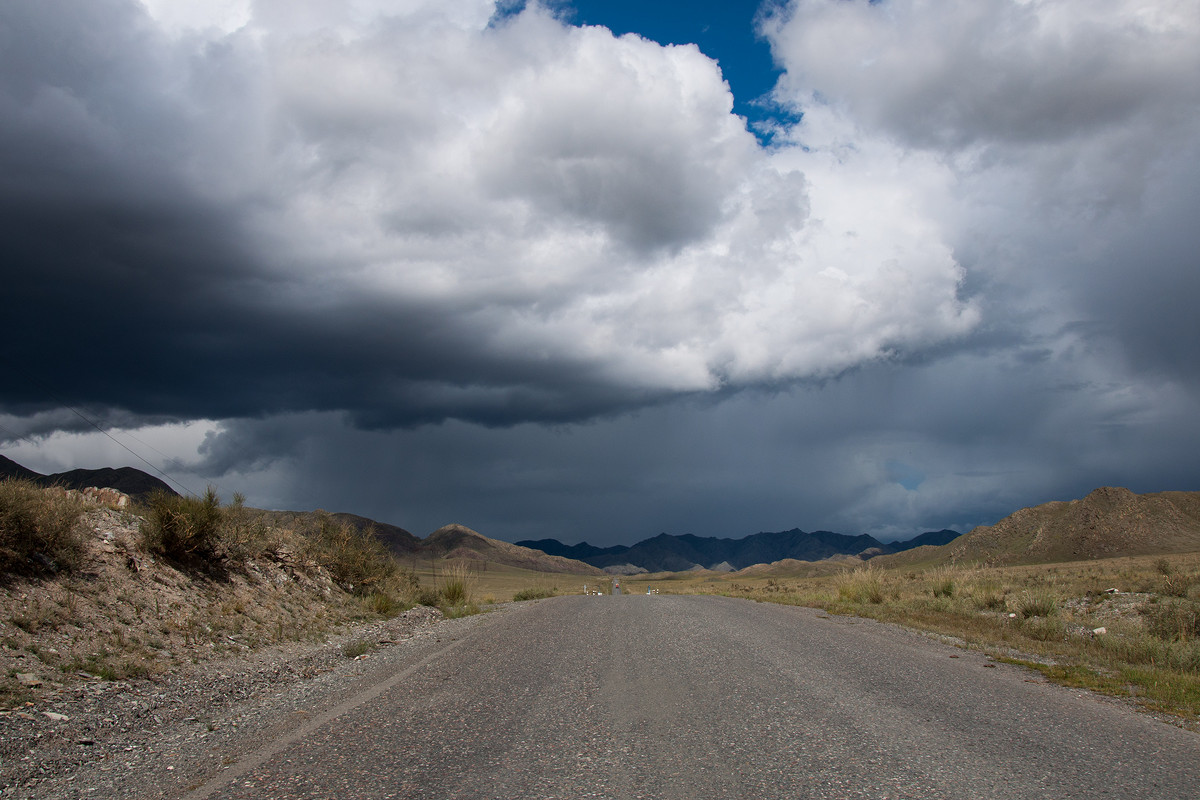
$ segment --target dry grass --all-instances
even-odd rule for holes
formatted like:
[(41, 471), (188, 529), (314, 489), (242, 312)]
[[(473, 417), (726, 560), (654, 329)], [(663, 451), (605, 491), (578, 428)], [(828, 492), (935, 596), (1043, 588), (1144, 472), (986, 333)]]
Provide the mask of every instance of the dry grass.
[(465, 563), (453, 562), (442, 573), (437, 590), (439, 601), (438, 606), (447, 618), (457, 618), (480, 613), (480, 608), (473, 598), (475, 576)]
[[(392, 616), (412, 606), (419, 582), (368, 534), (351, 534), (334, 525), (321, 532), (264, 527), (247, 514), (239, 499), (223, 508), (214, 496), (164, 505), (156, 523), (129, 513), (82, 504), (61, 491), (1, 483), (2, 508), (18, 508), (26, 528), (44, 532), (66, 507), (73, 525), (58, 528), (71, 534), (71, 559), (60, 557), (57, 572), (29, 570), (0, 582), (0, 707), (9, 707), (78, 680), (81, 672), (107, 679), (153, 676), (193, 662), (239, 654), (256, 647), (286, 641), (320, 639), (341, 625)], [(158, 533), (181, 545), (183, 557), (166, 558)], [(35, 674), (43, 686), (32, 689), (21, 684), (17, 674)], [(50, 553), (44, 536), (34, 539), (41, 553)], [(207, 544), (197, 545), (197, 531)], [(147, 526), (159, 526), (148, 537)], [(213, 561), (197, 560), (201, 552)]]
[[(583, 576), (576, 574), (539, 572), (523, 568), (491, 563), (472, 562), (470, 566), (472, 595), (481, 599), (486, 604), (489, 598), (496, 603), (514, 599), (517, 594), (528, 591), (558, 594), (582, 594), (585, 584), (593, 588), (598, 585), (608, 586), (610, 582), (599, 576)], [(440, 589), (448, 567), (453, 565), (439, 559), (435, 561), (410, 558), (401, 563), (420, 581), (421, 590), (429, 601), (421, 604), (436, 605), (440, 602)]]
[(881, 569), (870, 564), (825, 577), (749, 579), (743, 577), (682, 579), (655, 583), (661, 591), (715, 593), (771, 602), (818, 607), (834, 613), (865, 616), (958, 637), (971, 646), (1034, 664), (1053, 680), (1137, 699), (1141, 704), (1192, 719), (1200, 719), (1200, 553), (1165, 557), (1124, 558), (1049, 565), (994, 568)]
[(548, 588), (544, 587), (530, 587), (519, 591), (513, 595), (513, 601), (517, 602), (538, 599), (544, 599), (558, 595), (557, 589), (553, 587)]
[(73, 570), (77, 567), (84, 550), (83, 536), (76, 529), (76, 523), (88, 506), (76, 496), (61, 490), (41, 488), (27, 481), (16, 479), (0, 480), (0, 574), (34, 575)]
[(224, 556), (222, 545), (224, 518), (219, 500), (214, 489), (210, 486), (203, 497), (186, 497), (158, 491), (148, 499), (141, 528), (145, 549), (185, 565), (207, 568), (218, 567)]
[(338, 522), (325, 513), (318, 516), (316, 529), (308, 534), (303, 548), (305, 555), (327, 570), (342, 588), (360, 596), (391, 592), (398, 588), (406, 593), (415, 588), (415, 579), (403, 572), (394, 556), (373, 529), (360, 530), (346, 521)]

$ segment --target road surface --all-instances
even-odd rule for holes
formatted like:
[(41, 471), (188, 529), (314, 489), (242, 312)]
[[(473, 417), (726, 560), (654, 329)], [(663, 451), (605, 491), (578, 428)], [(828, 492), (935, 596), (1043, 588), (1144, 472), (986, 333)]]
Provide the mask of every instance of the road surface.
[(226, 798), (749, 798), (1184, 798), (1200, 796), (1200, 736), (1133, 711), (1116, 701), (1047, 684), (1026, 671), (891, 626), (804, 609), (716, 597), (636, 595), (564, 597), (519, 604), (475, 625), (456, 641), (446, 639), (390, 676), (242, 757), (186, 796), (191, 800)]

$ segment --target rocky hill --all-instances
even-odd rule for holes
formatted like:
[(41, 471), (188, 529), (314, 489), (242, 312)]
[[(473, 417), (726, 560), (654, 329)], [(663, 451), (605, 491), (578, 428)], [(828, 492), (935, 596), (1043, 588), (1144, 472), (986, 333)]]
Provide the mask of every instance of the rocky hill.
[(422, 557), (450, 560), (481, 561), (537, 571), (589, 575), (601, 575), (603, 570), (581, 561), (548, 554), (542, 551), (488, 538), (462, 525), (452, 524), (438, 529), (420, 543), (419, 553)]

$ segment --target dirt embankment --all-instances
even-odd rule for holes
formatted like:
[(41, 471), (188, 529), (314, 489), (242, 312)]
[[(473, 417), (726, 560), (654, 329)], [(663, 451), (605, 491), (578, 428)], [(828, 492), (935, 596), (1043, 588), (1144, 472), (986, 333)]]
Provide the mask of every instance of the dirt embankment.
[[(370, 600), (343, 590), (324, 568), (297, 555), (284, 544), (233, 569), (201, 572), (176, 566), (142, 548), (141, 518), (124, 510), (96, 506), (79, 518), (84, 550), (74, 569), (35, 578), (7, 575), (0, 582), (0, 797), (96, 796), (100, 773), (136, 775), (172, 774), (169, 754), (185, 746), (227, 752), (257, 714), (278, 713), (265, 699), (286, 691), (299, 702), (322, 680), (330, 680), (392, 646), (435, 636), (442, 612), (421, 605), (406, 611), (376, 608)], [(76, 772), (86, 765), (93, 774), (85, 783), (72, 786)]]
[(380, 618), (362, 599), (342, 590), (322, 567), (295, 556), (285, 545), (275, 549), (270, 556), (248, 560), (235, 570), (202, 572), (182, 569), (141, 548), (140, 518), (129, 512), (97, 506), (80, 519), (84, 545), (79, 565), (68, 572), (31, 579), (9, 576), (0, 585), (0, 709), (15, 706), (94, 678), (115, 679), (154, 677), (191, 664), (240, 654), (264, 645), (317, 638), (337, 626), (351, 621)]

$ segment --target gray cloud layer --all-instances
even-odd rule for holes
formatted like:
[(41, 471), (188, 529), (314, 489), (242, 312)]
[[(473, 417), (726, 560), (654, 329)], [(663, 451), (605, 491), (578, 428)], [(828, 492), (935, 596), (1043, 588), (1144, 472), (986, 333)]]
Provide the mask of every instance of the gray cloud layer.
[(566, 24), (536, 5), (501, 19), (491, 1), (154, 3), (54, 0), (0, 7), (0, 227), (6, 247), (3, 430), (35, 437), (86, 427), (63, 403), (124, 428), (198, 419), (217, 421), (201, 451), (174, 453), (203, 475), (242, 482), (267, 505), (347, 507), (421, 529), (455, 517), (493, 533), (622, 539), (663, 529), (740, 536), (725, 525), (834, 527), (883, 534), (989, 521), (1014, 506), (1117, 482), (1144, 490), (1194, 486), (1200, 325), (1196, 313), (1200, 203), (1200, 19), (1189, 2), (990, 0), (938, 9), (916, 0), (795, 0), (763, 18), (763, 30), (784, 73), (775, 101), (799, 114), (764, 149), (737, 118), (717, 64), (698, 51)]
[[(264, 6), (233, 32), (161, 29), (132, 2), (47, 3), (9, 9), (4, 69), (6, 237), (17, 251), (15, 329), (29, 331), (72, 367), (11, 355), (65, 399), (150, 414), (248, 416), (283, 411), (347, 409), (369, 425), (405, 425), (452, 416), (489, 423), (583, 419), (684, 394), (825, 375), (967, 331), (976, 317), (956, 295), (961, 274), (946, 245), (902, 219), (878, 233), (835, 206), (814, 221), (802, 157), (765, 153), (730, 110), (732, 99), (715, 63), (696, 50), (566, 26), (536, 7), (493, 27), (490, 4), (419, 3), (389, 16), (356, 5), (280, 21)], [(94, 368), (71, 361), (69, 344), (96, 332), (143, 351), (145, 361)], [(889, 181), (897, 211), (921, 224), (903, 184)], [(38, 389), (5, 398), (19, 408), (39, 403)], [(64, 313), (52, 321), (43, 312), (52, 299)]]

